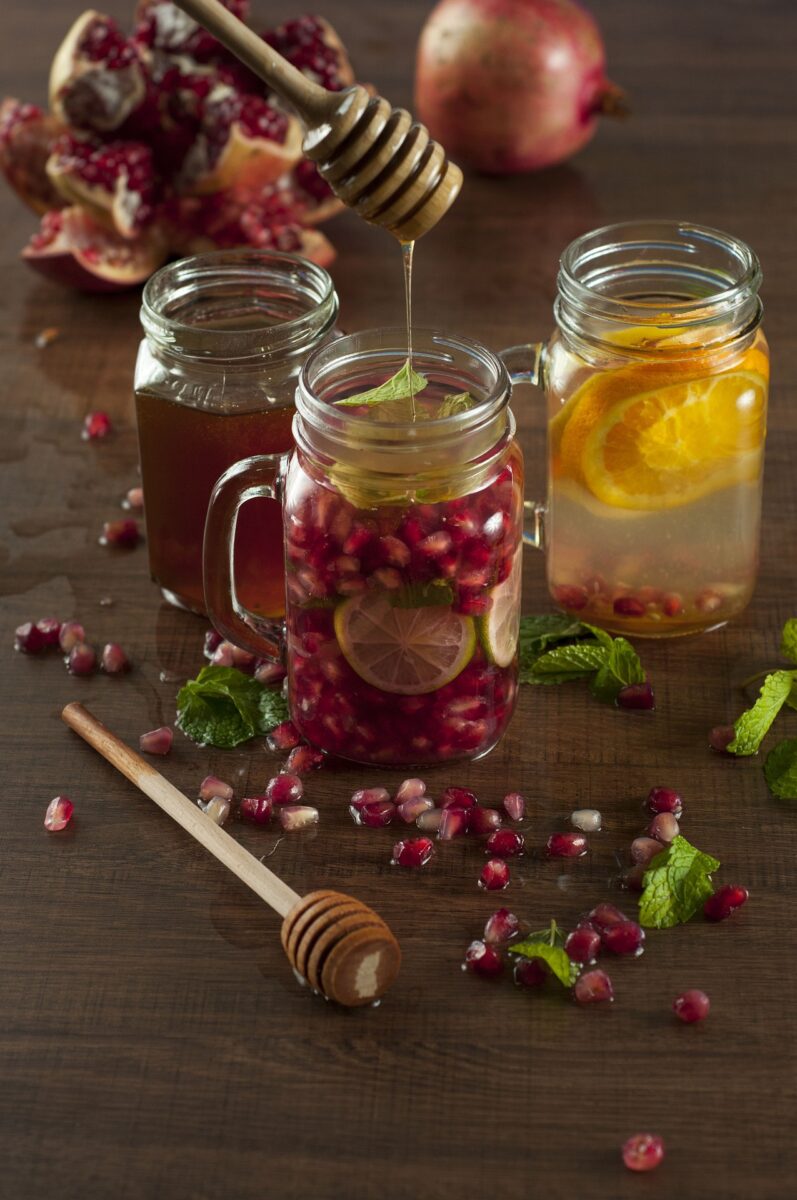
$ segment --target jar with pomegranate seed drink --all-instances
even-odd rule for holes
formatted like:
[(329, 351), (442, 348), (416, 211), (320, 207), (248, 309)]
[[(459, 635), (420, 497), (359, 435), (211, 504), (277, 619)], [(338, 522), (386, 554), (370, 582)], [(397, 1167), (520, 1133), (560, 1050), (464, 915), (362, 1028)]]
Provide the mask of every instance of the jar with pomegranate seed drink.
[[(215, 482), (228, 467), (247, 455), (285, 451), (292, 445), (291, 426), (297, 375), (309, 353), (333, 334), (339, 304), (330, 276), (320, 267), (295, 255), (273, 251), (237, 250), (208, 253), (174, 262), (157, 271), (145, 286), (141, 314), (145, 335), (139, 350), (135, 376), (136, 405), (150, 571), (167, 601), (203, 614), (205, 610), (202, 577), (202, 542), (208, 502)], [(285, 612), (281, 524), (273, 505), (257, 503), (242, 514), (235, 542), (238, 593), (252, 611), (272, 617)]]
[[(413, 376), (406, 369), (406, 329), (369, 331), (347, 336), (318, 350), (303, 367), (296, 396), (295, 450), (290, 456), (250, 458), (234, 467), (218, 482), (210, 505), (205, 542), (205, 588), (210, 614), (219, 632), (258, 654), (286, 655), (292, 719), (305, 738), (324, 751), (361, 763), (422, 764), (483, 756), (497, 743), (509, 723), (517, 693), (517, 649), (520, 606), (523, 496), (522, 456), (514, 437), (509, 378), (502, 361), (476, 342), (434, 332), (413, 330)], [(241, 504), (256, 496), (272, 496), (282, 501), (287, 572), (285, 624), (265, 621), (243, 607), (230, 568), (229, 546)], [(403, 368), (403, 386), (379, 387)]]
[(543, 385), (548, 399), (548, 503), (536, 506), (538, 525), (534, 543), (546, 550), (550, 593), (557, 604), (579, 618), (618, 633), (663, 637), (700, 631), (718, 626), (740, 613), (750, 600), (756, 578), (769, 369), (768, 346), (761, 327), (760, 268), (754, 253), (738, 239), (709, 228), (675, 222), (630, 222), (586, 234), (568, 247), (561, 260), (555, 314), (557, 329), (547, 346), (516, 347), (505, 353), (514, 377)]

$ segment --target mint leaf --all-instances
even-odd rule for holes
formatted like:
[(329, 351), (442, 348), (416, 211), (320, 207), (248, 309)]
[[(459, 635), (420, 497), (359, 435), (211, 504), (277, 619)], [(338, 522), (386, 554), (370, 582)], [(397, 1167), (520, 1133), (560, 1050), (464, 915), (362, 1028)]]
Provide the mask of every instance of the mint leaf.
[(282, 691), (281, 687), (271, 688), (261, 686), (261, 693), (257, 701), (258, 717), (257, 733), (261, 736), (267, 735), (278, 725), (289, 718), (289, 710), (287, 701)]
[(210, 744), (222, 748), (231, 748), (258, 735), (263, 736), (288, 716), (287, 704), (280, 689), (268, 688), (236, 669), (211, 665), (202, 669), (195, 680), (189, 680), (180, 690), (177, 697), (177, 724), (188, 737), (202, 745)]
[(782, 670), (768, 675), (761, 688), (758, 698), (753, 706), (740, 715), (734, 724), (735, 738), (727, 747), (728, 752), (742, 756), (751, 755), (757, 753), (761, 743), (780, 710), (788, 698), (795, 682), (795, 672)]
[(797, 664), (797, 618), (789, 618), (785, 624), (782, 633), (780, 649), (783, 656), (793, 663)]
[(531, 959), (538, 958), (546, 962), (554, 976), (566, 987), (572, 986), (578, 977), (580, 969), (577, 963), (572, 962), (563, 947), (564, 938), (555, 921), (551, 921), (550, 929), (529, 934), (526, 938), (509, 946), (509, 952)]
[(208, 745), (229, 749), (250, 739), (254, 733), (253, 727), (242, 719), (240, 714), (227, 698), (197, 694), (183, 688), (178, 696), (177, 725), (187, 736), (201, 746)]
[(451, 416), (472, 409), (476, 404), (475, 400), (468, 391), (456, 394), (449, 394), (445, 396), (438, 409), (436, 416), (439, 418)]
[(529, 681), (533, 683), (554, 684), (593, 674), (606, 664), (610, 652), (604, 647), (592, 641), (584, 641), (567, 645), (559, 646), (542, 654), (534, 663), (531, 670)]
[(433, 580), (426, 583), (416, 583), (408, 584), (392, 590), (388, 594), (392, 608), (410, 609), (439, 606), (447, 606), (453, 603), (454, 595), (451, 586), (444, 580)]
[(408, 359), (396, 374), (378, 386), (357, 395), (348, 397), (337, 402), (338, 407), (350, 406), (355, 407), (363, 405), (369, 406), (389, 401), (406, 399), (419, 393), (425, 389), (428, 382), (426, 378), (413, 370)]
[(519, 633), (519, 654), (520, 682), (524, 683), (533, 682), (529, 677), (536, 659), (550, 646), (582, 636), (586, 630), (580, 623), (563, 614), (541, 614), (543, 615), (521, 617)]
[(785, 739), (773, 748), (767, 756), (764, 767), (764, 774), (771, 793), (780, 799), (797, 800), (797, 739)]
[(647, 928), (668, 928), (689, 920), (713, 892), (710, 873), (720, 867), (719, 861), (700, 851), (680, 835), (653, 859), (643, 877), (644, 889), (639, 899), (640, 923)]
[(785, 701), (786, 706), (793, 710), (797, 710), (797, 679), (795, 679), (790, 692)]
[(610, 639), (610, 646), (606, 663), (598, 672), (589, 687), (594, 697), (605, 702), (614, 703), (621, 689), (627, 685), (645, 682), (645, 675), (639, 656), (627, 640), (621, 637)]

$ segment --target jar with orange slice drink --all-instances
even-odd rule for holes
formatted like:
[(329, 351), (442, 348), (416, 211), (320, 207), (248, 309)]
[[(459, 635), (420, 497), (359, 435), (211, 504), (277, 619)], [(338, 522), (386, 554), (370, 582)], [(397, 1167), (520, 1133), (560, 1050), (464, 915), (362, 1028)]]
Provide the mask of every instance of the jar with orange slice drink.
[(739, 240), (709, 228), (661, 221), (627, 223), (589, 233), (569, 246), (562, 257), (555, 311), (557, 329), (546, 348), (516, 347), (505, 355), (515, 378), (544, 384), (548, 402), (548, 500), (537, 507), (538, 523), (534, 543), (546, 548), (549, 588), (555, 603), (580, 619), (617, 633), (660, 637), (702, 631), (724, 623), (744, 610), (753, 592), (757, 567), (769, 366), (768, 346), (761, 327), (760, 268), (754, 253)]

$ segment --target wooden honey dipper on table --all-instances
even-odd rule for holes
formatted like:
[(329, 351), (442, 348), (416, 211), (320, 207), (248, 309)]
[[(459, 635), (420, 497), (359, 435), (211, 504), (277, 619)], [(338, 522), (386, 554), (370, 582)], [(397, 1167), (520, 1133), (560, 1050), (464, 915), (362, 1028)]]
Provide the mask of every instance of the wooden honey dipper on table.
[(302, 149), (338, 197), (367, 221), (386, 228), (402, 242), (412, 242), (431, 229), (455, 201), (462, 184), (462, 170), (447, 159), (444, 149), (430, 138), (428, 131), (404, 109), (394, 109), (384, 98), (372, 96), (361, 84), (334, 93), (311, 81), (216, 0), (175, 0), (176, 4), (216, 38), (299, 114), (307, 129)]
[(282, 917), (281, 941), (292, 967), (318, 992), (346, 1007), (366, 1005), (380, 998), (395, 981), (402, 957), (398, 943), (386, 923), (360, 900), (331, 890), (319, 890), (300, 896), (214, 822), (152, 766), (105, 727), (80, 702), (70, 702), (61, 713), (64, 721)]

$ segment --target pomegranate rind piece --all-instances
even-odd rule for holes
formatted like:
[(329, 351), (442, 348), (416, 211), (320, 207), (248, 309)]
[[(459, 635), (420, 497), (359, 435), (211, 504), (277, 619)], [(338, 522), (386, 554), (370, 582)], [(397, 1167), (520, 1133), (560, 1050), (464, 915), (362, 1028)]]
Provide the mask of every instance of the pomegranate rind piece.
[[(66, 204), (81, 206), (100, 223), (108, 226), (126, 239), (135, 238), (150, 222), (154, 216), (155, 175), (151, 150), (144, 143), (132, 141), (116, 141), (105, 144), (90, 142), (67, 136), (57, 143), (47, 161), (46, 168), (48, 177)], [(96, 170), (92, 161), (103, 156), (114, 156), (118, 164), (111, 188), (88, 182), (86, 175)], [(141, 188), (131, 185), (131, 170), (143, 170), (145, 184)]]
[[(355, 83), (355, 75), (343, 43), (333, 26), (324, 18), (317, 15), (307, 15), (285, 22), (275, 29), (266, 31), (260, 36), (270, 45), (314, 82), (319, 83), (330, 91), (342, 90)], [(308, 63), (306, 52), (314, 40), (321, 42), (324, 48), (323, 56), (326, 62), (316, 64), (324, 69), (322, 74), (314, 65), (312, 55)]]
[(222, 87), (220, 100), (211, 95), (205, 105), (204, 118), (206, 132), (201, 133), (189, 151), (181, 168), (180, 191), (186, 194), (200, 196), (233, 190), (246, 195), (255, 195), (294, 167), (302, 157), (302, 129), (296, 117), (280, 114), (287, 124), (283, 140), (249, 134), (240, 120), (233, 120), (230, 124), (226, 141), (218, 157), (210, 147), (215, 107), (235, 97), (230, 88)]
[(100, 22), (122, 38), (113, 20), (94, 10), (86, 10), (72, 25), (55, 54), (50, 71), (49, 86), (50, 107), (56, 118), (64, 124), (104, 132), (117, 130), (141, 104), (146, 96), (146, 79), (142, 64), (131, 50), (128, 63), (113, 69), (101, 60), (93, 62), (81, 48), (94, 23)]
[(23, 103), (13, 98), (5, 98), (0, 106), (0, 167), (8, 183), (24, 203), (36, 213), (42, 214), (51, 209), (62, 207), (66, 202), (54, 187), (46, 171), (46, 164), (52, 145), (62, 130), (57, 120), (34, 105)]
[(66, 209), (45, 213), (39, 231), (22, 251), (22, 259), (36, 271), (56, 283), (90, 292), (113, 292), (139, 286), (165, 261), (168, 251), (163, 239), (154, 231), (132, 239), (125, 239), (100, 225), (78, 205)]

